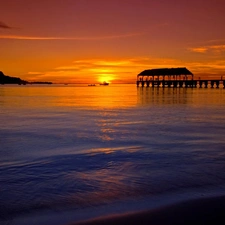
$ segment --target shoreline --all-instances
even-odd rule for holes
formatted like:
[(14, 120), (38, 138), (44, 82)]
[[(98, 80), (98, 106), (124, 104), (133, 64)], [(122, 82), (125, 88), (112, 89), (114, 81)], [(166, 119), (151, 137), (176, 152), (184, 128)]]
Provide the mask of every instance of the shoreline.
[(131, 225), (138, 224), (147, 225), (149, 224), (154, 225), (158, 224), (163, 225), (170, 225), (180, 224), (184, 225), (189, 224), (225, 224), (225, 196), (218, 197), (210, 197), (191, 200), (186, 201), (162, 207), (155, 209), (134, 213), (129, 213), (120, 215), (116, 215), (88, 220), (75, 223), (70, 223), (66, 225), (102, 225), (127, 224)]
[[(190, 222), (185, 223), (184, 218), (192, 219), (196, 218), (199, 225), (204, 219), (204, 215), (214, 218), (221, 217), (221, 220), (225, 223), (225, 194), (221, 187), (215, 191), (210, 190), (194, 191), (186, 193), (181, 192), (179, 193), (173, 193), (155, 196), (145, 196), (138, 199), (134, 199), (119, 201), (109, 204), (84, 208), (52, 211), (51, 210), (34, 212), (28, 215), (23, 215), (7, 220), (0, 221), (1, 224), (6, 225), (81, 225), (88, 224), (86, 225), (123, 224), (152, 224), (150, 225), (159, 224), (161, 225), (166, 224), (190, 224)], [(208, 224), (217, 224), (216, 222)], [(178, 222), (182, 219), (182, 223)], [(202, 224), (207, 224), (206, 221)], [(178, 217), (175, 215), (181, 215)]]

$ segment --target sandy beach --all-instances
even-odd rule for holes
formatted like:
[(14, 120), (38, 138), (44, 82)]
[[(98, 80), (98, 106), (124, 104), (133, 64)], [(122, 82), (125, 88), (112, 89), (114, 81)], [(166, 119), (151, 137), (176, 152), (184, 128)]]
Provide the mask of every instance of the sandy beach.
[(187, 201), (156, 209), (136, 213), (132, 213), (121, 215), (116, 215), (108, 217), (98, 218), (91, 220), (74, 223), (67, 225), (106, 225), (125, 224), (134, 225), (138, 224), (145, 225), (149, 224), (154, 225), (160, 225), (193, 224), (225, 224), (225, 196), (220, 197), (216, 197), (200, 199), (192, 200)]
[(145, 209), (141, 209), (139, 204), (139, 210), (137, 210), (138, 207), (128, 210), (129, 206), (122, 209), (120, 214), (120, 205), (114, 205), (114, 211), (110, 208), (99, 208), (96, 210), (86, 210), (62, 212), (64, 211), (42, 213), (37, 211), (38, 212), (8, 220), (0, 220), (0, 224), (7, 225), (80, 225), (123, 225), (140, 225), (176, 225), (181, 224), (187, 225), (191, 224), (210, 225), (225, 224), (225, 195), (201, 196), (196, 198), (188, 199), (175, 202), (162, 204), (156, 201), (154, 206)]

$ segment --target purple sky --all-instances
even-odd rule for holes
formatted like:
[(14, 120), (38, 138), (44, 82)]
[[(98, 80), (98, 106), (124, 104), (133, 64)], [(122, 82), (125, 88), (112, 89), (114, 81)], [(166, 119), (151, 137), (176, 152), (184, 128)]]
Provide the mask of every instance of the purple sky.
[(138, 73), (145, 69), (165, 67), (187, 67), (197, 76), (218, 76), (225, 75), (225, 0), (219, 0), (109, 0), (9, 0), (5, 1), (1, 0), (0, 13), (0, 69), (7, 75), (17, 76), (29, 80), (48, 80), (56, 82), (85, 82), (87, 75), (91, 81), (96, 82), (105, 80), (113, 82), (134, 82)]

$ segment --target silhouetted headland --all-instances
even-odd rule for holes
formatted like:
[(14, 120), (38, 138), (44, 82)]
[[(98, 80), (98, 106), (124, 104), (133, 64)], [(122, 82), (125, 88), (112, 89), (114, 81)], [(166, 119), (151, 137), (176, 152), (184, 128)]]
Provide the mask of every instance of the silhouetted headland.
[(23, 80), (17, 77), (13, 77), (5, 75), (4, 74), (1, 70), (0, 72), (0, 84), (16, 84), (20, 85), (33, 84), (52, 84), (52, 82), (38, 82), (40, 81), (34, 82), (29, 82), (25, 80)]
[(27, 84), (28, 82), (17, 77), (12, 77), (4, 75), (4, 74), (1, 70), (0, 72), (0, 83), (3, 84)]
[(54, 84), (51, 82), (43, 82), (38, 81), (34, 82), (28, 82), (28, 84)]

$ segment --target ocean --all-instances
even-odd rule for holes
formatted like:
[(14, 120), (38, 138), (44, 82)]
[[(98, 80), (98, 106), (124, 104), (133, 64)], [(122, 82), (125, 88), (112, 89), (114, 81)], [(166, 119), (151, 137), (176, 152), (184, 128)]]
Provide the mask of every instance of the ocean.
[(72, 85), (0, 85), (0, 224), (48, 224), (61, 225), (74, 221), (78, 221), (98, 216), (142, 210), (173, 202), (204, 196), (225, 194), (225, 88), (156, 88), (138, 87), (134, 84), (126, 84), (103, 86)]

